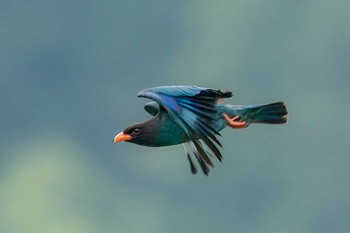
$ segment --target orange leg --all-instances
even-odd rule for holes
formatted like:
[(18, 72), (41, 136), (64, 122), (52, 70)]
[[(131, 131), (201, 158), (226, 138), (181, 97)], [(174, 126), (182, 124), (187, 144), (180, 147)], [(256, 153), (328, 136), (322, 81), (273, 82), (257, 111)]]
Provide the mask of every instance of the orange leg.
[(249, 124), (245, 122), (242, 122), (238, 120), (239, 118), (239, 116), (234, 116), (236, 117), (231, 118), (226, 114), (224, 114), (225, 121), (226, 121), (229, 126), (235, 129), (237, 129), (246, 128)]

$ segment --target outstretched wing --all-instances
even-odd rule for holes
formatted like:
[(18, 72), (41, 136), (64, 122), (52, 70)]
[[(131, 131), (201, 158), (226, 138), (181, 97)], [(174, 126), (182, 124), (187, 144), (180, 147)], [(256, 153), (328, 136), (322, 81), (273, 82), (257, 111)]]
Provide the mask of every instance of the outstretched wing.
[(228, 98), (232, 96), (232, 92), (194, 86), (164, 86), (162, 87), (157, 87), (144, 90), (138, 93), (138, 97), (142, 97), (149, 98), (155, 101), (167, 111), (169, 115), (176, 123), (182, 127), (189, 139), (191, 144), (193, 144), (193, 154), (197, 159), (202, 168), (203, 172), (207, 175), (209, 171), (208, 166), (214, 167), (211, 161), (208, 156), (214, 154), (220, 162), (222, 160), (222, 156), (216, 145), (222, 146), (215, 135), (220, 135), (218, 131), (211, 126), (213, 121), (215, 121), (219, 113), (216, 108), (216, 103), (220, 101), (224, 98)]

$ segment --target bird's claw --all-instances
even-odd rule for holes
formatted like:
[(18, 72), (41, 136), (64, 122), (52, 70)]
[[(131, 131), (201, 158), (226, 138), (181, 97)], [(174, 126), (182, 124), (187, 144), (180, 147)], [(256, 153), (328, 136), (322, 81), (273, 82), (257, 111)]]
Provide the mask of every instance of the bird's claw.
[(235, 129), (237, 129), (246, 128), (249, 124), (246, 122), (237, 120), (239, 119), (239, 116), (234, 116), (236, 117), (231, 118), (226, 114), (224, 114), (225, 121), (226, 121), (229, 126)]

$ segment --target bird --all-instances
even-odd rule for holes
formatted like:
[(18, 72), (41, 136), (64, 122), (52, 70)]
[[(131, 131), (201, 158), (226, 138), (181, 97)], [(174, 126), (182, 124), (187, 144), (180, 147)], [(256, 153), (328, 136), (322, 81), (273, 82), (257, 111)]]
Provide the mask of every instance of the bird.
[[(223, 157), (218, 147), (223, 147), (217, 137), (222, 135), (219, 132), (228, 126), (234, 129), (241, 129), (246, 128), (251, 124), (259, 123), (268, 124), (283, 124), (287, 122), (287, 109), (283, 101), (260, 105), (232, 105), (223, 103), (225, 99), (232, 97), (232, 91), (200, 87), (192, 85), (193, 86), (163, 86), (148, 88), (141, 91), (136, 96), (146, 98), (152, 101), (145, 104), (144, 109), (153, 117), (143, 122), (130, 125), (125, 129), (114, 137), (113, 142), (129, 142), (143, 146), (154, 147), (159, 147), (183, 144), (185, 149), (185, 153), (189, 161), (191, 173), (197, 175), (199, 165), (204, 175), (208, 176), (210, 169), (214, 167), (212, 159), (216, 157), (221, 163)], [(199, 162), (195, 165), (195, 159)]]

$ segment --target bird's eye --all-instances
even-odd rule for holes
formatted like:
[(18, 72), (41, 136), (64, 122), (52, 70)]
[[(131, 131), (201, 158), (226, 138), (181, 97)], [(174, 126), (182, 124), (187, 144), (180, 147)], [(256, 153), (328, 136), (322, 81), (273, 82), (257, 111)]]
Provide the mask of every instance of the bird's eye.
[(140, 128), (136, 128), (134, 129), (133, 130), (133, 134), (137, 135), (140, 134), (141, 130)]

